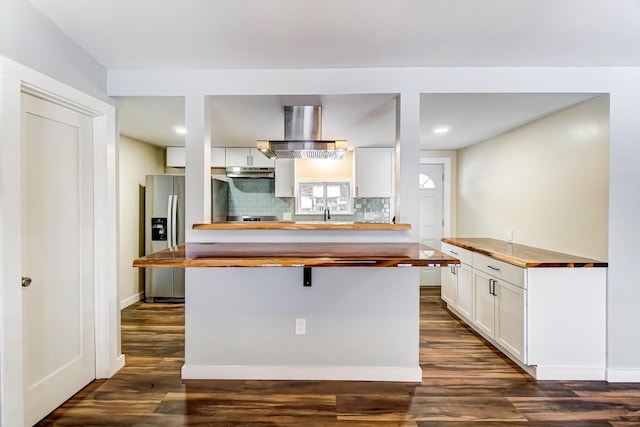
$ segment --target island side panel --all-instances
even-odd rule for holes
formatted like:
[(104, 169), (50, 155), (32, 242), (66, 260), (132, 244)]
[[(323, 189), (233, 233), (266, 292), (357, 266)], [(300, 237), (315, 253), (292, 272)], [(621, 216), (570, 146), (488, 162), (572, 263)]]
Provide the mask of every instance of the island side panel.
[[(303, 287), (303, 268), (264, 268), (189, 268), (186, 273), (185, 328), (185, 364), (182, 371), (183, 379), (279, 379), (324, 380), (421, 381), (419, 362), (419, 268), (401, 268), (341, 267), (312, 269), (312, 287)], [(295, 319), (306, 319), (306, 335), (295, 335)]]
[(540, 380), (604, 380), (606, 368), (606, 304), (607, 268), (531, 268), (527, 270), (528, 276), (528, 364), (537, 365), (536, 378)]

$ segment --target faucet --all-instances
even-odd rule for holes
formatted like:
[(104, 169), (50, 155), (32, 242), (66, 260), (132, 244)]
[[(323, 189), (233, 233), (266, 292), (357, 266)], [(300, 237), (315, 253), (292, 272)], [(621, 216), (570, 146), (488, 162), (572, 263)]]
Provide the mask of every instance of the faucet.
[(330, 211), (329, 207), (326, 207), (324, 211), (323, 217), (324, 215), (324, 221), (330, 220), (331, 218)]

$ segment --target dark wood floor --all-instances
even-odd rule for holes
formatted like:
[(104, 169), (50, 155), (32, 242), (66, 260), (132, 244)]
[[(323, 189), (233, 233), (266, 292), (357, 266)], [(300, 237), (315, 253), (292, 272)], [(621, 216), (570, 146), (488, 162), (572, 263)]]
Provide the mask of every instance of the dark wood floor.
[(40, 425), (107, 426), (111, 425), (152, 426), (347, 426), (640, 426), (640, 384), (609, 384), (605, 382), (537, 382), (468, 329), (446, 310), (439, 298), (439, 288), (422, 288), (420, 358), (424, 376), (420, 385), (393, 383), (294, 381), (180, 381), (180, 368), (183, 362), (184, 305), (171, 305), (138, 303), (122, 312), (122, 348), (128, 364), (110, 380), (95, 381), (42, 421)]

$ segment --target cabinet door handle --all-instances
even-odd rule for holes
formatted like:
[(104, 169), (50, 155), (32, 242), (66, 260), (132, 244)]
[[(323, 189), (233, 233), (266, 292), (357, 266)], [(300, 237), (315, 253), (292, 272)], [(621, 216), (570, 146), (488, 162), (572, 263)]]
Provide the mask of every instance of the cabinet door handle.
[(491, 292), (493, 296), (497, 296), (496, 289), (497, 280), (493, 279), (492, 282), (492, 292)]
[(456, 272), (456, 266), (451, 266), (450, 269), (451, 269), (451, 273), (454, 275), (458, 274)]
[(489, 294), (493, 295), (492, 289), (492, 285), (493, 279), (489, 279)]
[(500, 271), (500, 268), (494, 267), (490, 265), (487, 265), (487, 267), (495, 271)]
[(452, 252), (450, 253), (454, 255), (458, 255), (458, 252), (453, 251), (449, 251)]

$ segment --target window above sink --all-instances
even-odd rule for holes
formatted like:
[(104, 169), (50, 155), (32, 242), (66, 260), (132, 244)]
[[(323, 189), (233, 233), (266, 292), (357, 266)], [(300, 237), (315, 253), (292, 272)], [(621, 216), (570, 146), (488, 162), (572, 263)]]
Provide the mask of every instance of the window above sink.
[(296, 214), (322, 214), (328, 207), (331, 214), (352, 214), (351, 181), (300, 181), (298, 184), (298, 194), (296, 210)]

